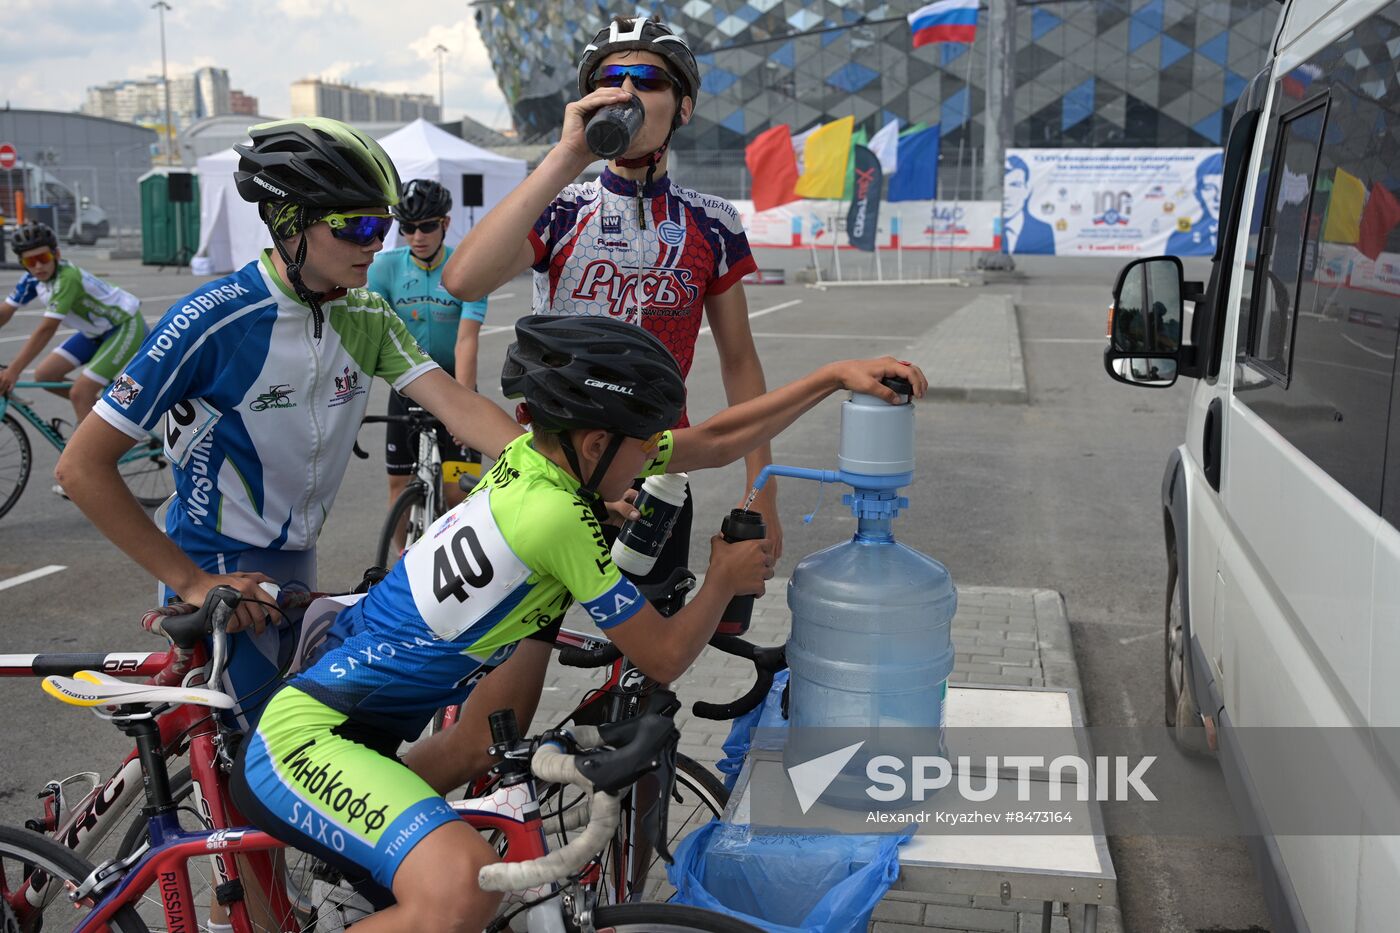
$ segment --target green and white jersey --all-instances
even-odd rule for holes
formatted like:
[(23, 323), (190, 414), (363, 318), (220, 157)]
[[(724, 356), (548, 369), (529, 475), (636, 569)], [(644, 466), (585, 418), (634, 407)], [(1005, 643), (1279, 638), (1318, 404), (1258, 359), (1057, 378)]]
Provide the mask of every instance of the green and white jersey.
[(139, 314), (140, 302), (135, 296), (86, 272), (66, 261), (60, 261), (55, 275), (47, 282), (36, 282), (37, 295), (46, 303), (44, 317), (63, 321), (88, 337), (99, 338)]
[(308, 550), (315, 542), (341, 483), (367, 403), (370, 380), (378, 375), (399, 390), (436, 366), (417, 345), (391, 307), (381, 297), (359, 288), (323, 305), (325, 324), (320, 340), (315, 337), (311, 310), (294, 297), (267, 255), (225, 278), (210, 282), (175, 304), (153, 327), (133, 359), (96, 404), (94, 411), (110, 424), (138, 440), (164, 426), (167, 452), (175, 465), (176, 499), (167, 515), (166, 531), (188, 553), (223, 553), (249, 549)]

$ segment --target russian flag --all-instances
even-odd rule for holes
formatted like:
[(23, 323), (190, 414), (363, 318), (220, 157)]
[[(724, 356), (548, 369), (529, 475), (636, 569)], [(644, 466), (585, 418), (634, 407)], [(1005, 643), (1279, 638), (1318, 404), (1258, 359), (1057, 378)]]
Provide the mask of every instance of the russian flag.
[(978, 0), (938, 0), (909, 14), (908, 19), (911, 28), (914, 48), (938, 42), (959, 42), (972, 43), (975, 39), (978, 11)]

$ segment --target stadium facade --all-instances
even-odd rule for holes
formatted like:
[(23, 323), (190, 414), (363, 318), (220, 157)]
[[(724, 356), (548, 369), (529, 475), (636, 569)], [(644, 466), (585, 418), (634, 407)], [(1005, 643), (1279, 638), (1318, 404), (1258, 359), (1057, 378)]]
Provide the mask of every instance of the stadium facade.
[[(1000, 116), (1005, 145), (1020, 147), (1192, 147), (1221, 145), (1232, 104), (1266, 59), (1278, 8), (1272, 0), (1074, 0), (1033, 3), (1004, 0), (1009, 35), (990, 39), (985, 4), (975, 45), (943, 44), (913, 49), (905, 16), (922, 2), (866, 3), (852, 0), (668, 0), (635, 9), (660, 17), (682, 32), (699, 55), (703, 93), (692, 125), (675, 137), (676, 150), (709, 153), (739, 150), (761, 130), (785, 122), (797, 133), (815, 124), (851, 114), (871, 134), (893, 116), (906, 123), (940, 123), (945, 154), (962, 142), (975, 154), (984, 137), (989, 58), (995, 87), (999, 58), (988, 53), (1002, 47), (1014, 50), (1004, 77), (1014, 86), (1008, 113)], [(497, 0), (477, 5), (476, 19), (518, 131), (524, 139), (543, 141), (557, 134), (564, 104), (575, 96), (575, 61), (582, 46), (604, 22), (605, 10), (633, 10), (578, 0), (542, 4), (527, 0)]]

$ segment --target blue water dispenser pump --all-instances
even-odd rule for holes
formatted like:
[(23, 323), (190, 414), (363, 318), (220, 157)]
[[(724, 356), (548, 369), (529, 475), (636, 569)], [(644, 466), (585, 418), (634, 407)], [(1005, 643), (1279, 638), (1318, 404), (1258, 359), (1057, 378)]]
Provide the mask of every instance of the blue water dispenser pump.
[(786, 591), (793, 624), (786, 651), (791, 671), (789, 709), (791, 726), (910, 726), (943, 729), (946, 682), (955, 662), (950, 627), (956, 607), (956, 589), (944, 565), (895, 539), (892, 522), (910, 503), (899, 491), (912, 482), (914, 473), (914, 406), (909, 382), (889, 377), (883, 383), (901, 397), (898, 405), (869, 394), (854, 393), (843, 405), (838, 470), (819, 470), (779, 465), (765, 467), (754, 486), (761, 488), (772, 475), (848, 485), (853, 491), (842, 498), (859, 521), (853, 538), (805, 557), (794, 569)]

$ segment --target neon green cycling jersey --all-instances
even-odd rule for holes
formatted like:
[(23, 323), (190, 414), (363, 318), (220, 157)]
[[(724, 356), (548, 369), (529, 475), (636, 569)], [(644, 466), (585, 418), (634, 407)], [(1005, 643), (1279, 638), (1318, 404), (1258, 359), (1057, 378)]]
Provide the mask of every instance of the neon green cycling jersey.
[[(437, 708), (464, 700), (475, 680), (507, 658), (519, 641), (557, 621), (575, 600), (582, 604), (598, 628), (606, 630), (632, 617), (645, 603), (638, 590), (618, 571), (591, 507), (578, 493), (578, 480), (533, 448), (529, 433), (511, 442), (483, 481), (465, 501), (437, 520), (365, 599), (339, 614), (331, 631), (331, 647), (315, 665), (292, 681), (297, 689), (357, 721), (408, 740), (414, 740)], [(673, 447), (672, 432), (665, 432), (642, 476), (665, 472)]]

